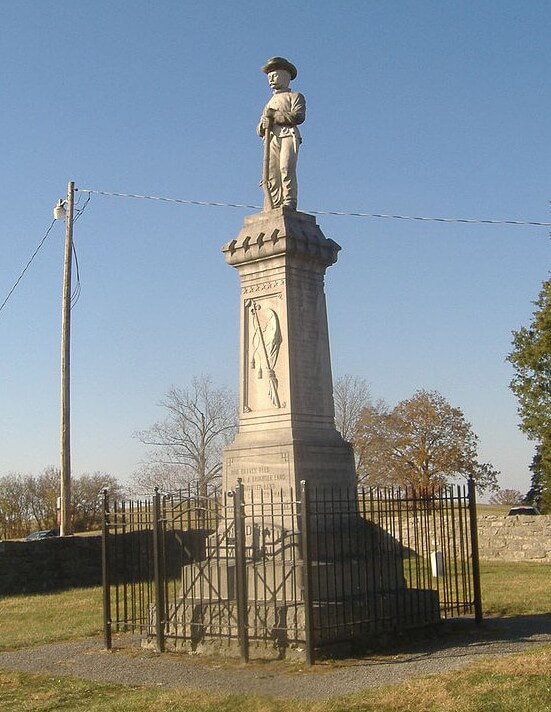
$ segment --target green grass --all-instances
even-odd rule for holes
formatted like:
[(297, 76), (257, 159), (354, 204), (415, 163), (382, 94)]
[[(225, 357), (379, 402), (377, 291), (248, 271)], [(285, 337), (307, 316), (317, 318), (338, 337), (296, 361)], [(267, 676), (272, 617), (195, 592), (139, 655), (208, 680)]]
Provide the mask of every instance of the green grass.
[(145, 712), (157, 712), (161, 709), (168, 712), (420, 712), (500, 712), (548, 712), (551, 708), (551, 646), (538, 651), (509, 657), (499, 660), (479, 662), (459, 671), (442, 675), (418, 678), (396, 686), (371, 689), (348, 697), (322, 702), (310, 702), (279, 700), (241, 695), (217, 695), (181, 690), (160, 690), (153, 688), (110, 685), (65, 678), (55, 678), (11, 672), (0, 673), (0, 695), (2, 710), (6, 712), (70, 710), (77, 712), (133, 712), (137, 710)]
[[(94, 683), (66, 677), (61, 678), (0, 671), (0, 708), (6, 712), (70, 710), (76, 712), (133, 712), (138, 709), (143, 711), (190, 712), (457, 712), (551, 712), (551, 645), (529, 653), (478, 662), (453, 673), (415, 679), (393, 687), (375, 688), (345, 698), (316, 703), (266, 699), (254, 696), (216, 695), (198, 692)], [(10, 649), (101, 634), (101, 588), (90, 588), (45, 595), (13, 596), (0, 600), (0, 616), (1, 626), (0, 649)], [(551, 567), (546, 564), (481, 562), (483, 605), (485, 615), (527, 615), (548, 614), (551, 609)], [(323, 685), (323, 665), (317, 671)]]
[[(0, 599), (0, 619), (2, 623), (2, 633), (0, 637), (0, 650), (18, 648), (102, 634), (102, 590), (97, 588), (76, 589), (57, 593), (13, 596)], [(526, 562), (510, 563), (496, 562), (481, 562), (481, 569), (483, 609), (485, 615), (502, 616), (545, 614), (551, 612), (551, 565)]]
[(52, 678), (47, 676), (8, 672), (0, 672), (0, 689), (1, 709), (5, 712), (15, 712), (36, 710), (45, 711), (97, 712), (105, 710), (121, 712), (150, 711), (167, 711), (179, 710), (208, 712), (236, 710), (243, 710), (244, 698), (234, 698), (230, 696), (207, 695), (174, 691), (167, 692), (154, 689), (97, 683), (68, 678)]
[(529, 562), (495, 562), (481, 561), (481, 581), (483, 609), (484, 615), (503, 616), (547, 614), (551, 612), (551, 565)]
[(483, 515), (487, 515), (506, 516), (513, 505), (506, 505), (484, 504), (477, 503), (476, 509), (479, 516)]
[(0, 650), (19, 648), (53, 642), (97, 635), (102, 632), (102, 590), (98, 587), (93, 588), (75, 589), (58, 593), (13, 596), (0, 599), (0, 617), (1, 625)]

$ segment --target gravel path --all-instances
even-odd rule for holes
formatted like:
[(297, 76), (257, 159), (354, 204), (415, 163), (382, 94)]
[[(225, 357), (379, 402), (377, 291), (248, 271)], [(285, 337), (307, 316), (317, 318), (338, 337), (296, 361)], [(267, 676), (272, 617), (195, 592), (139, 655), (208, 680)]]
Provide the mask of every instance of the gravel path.
[(503, 656), (551, 643), (551, 615), (488, 620), (480, 630), (470, 622), (422, 643), (411, 643), (390, 655), (318, 664), (309, 670), (282, 662), (253, 663), (246, 666), (224, 660), (204, 659), (183, 654), (166, 653), (161, 655), (130, 646), (127, 638), (116, 639), (113, 652), (103, 651), (101, 638), (47, 645), (36, 648), (0, 653), (0, 669), (42, 673), (59, 676), (71, 676), (88, 680), (165, 688), (183, 688), (222, 693), (243, 693), (282, 698), (321, 700), (353, 693), (374, 686), (397, 684), (411, 677), (448, 672), (462, 667), (482, 657)]

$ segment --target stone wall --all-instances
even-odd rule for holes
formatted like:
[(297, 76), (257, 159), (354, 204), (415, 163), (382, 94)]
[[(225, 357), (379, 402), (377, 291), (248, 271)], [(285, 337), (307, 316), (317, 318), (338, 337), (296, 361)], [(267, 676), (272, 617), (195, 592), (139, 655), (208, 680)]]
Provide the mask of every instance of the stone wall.
[(478, 533), (480, 558), (487, 560), (516, 561), (536, 561), (544, 563), (551, 563), (551, 515), (529, 516), (508, 516), (484, 514), (478, 516)]
[[(101, 536), (74, 536), (59, 538), (55, 537), (31, 542), (19, 541), (0, 542), (0, 596), (22, 593), (40, 593), (80, 587), (97, 586), (102, 585)], [(110, 537), (110, 553), (112, 576), (128, 582), (153, 579), (152, 557), (153, 535), (152, 530), (141, 530)], [(205, 558), (205, 543), (208, 532), (203, 530), (185, 531), (170, 530), (165, 537), (167, 576), (175, 576), (180, 572), (180, 565)]]
[[(101, 536), (54, 538), (32, 542), (12, 541), (0, 542), (0, 596), (21, 593), (37, 593), (76, 587), (101, 585)], [(478, 530), (480, 558), (484, 560), (519, 561), (535, 561), (551, 564), (551, 515), (529, 516), (508, 516), (484, 514), (478, 516)], [(205, 532), (185, 532), (185, 550), (191, 553), (190, 561), (203, 559)], [(138, 575), (143, 576), (143, 570), (138, 558), (132, 557), (133, 561), (126, 561), (125, 574), (132, 580)], [(180, 562), (181, 552), (176, 558), (170, 555), (172, 546), (176, 546), (176, 542), (168, 541), (167, 559)], [(120, 571), (123, 567), (114, 551), (113, 565)], [(151, 536), (151, 532), (144, 532), (140, 535), (147, 539)], [(146, 542), (142, 541), (138, 549), (144, 551)], [(132, 542), (128, 541), (128, 549), (134, 548)]]
[[(551, 515), (528, 516), (524, 515), (508, 516), (501, 514), (478, 514), (477, 521), (478, 525), (479, 555), (482, 560), (509, 561), (533, 561), (551, 564)], [(427, 535), (418, 536), (419, 522), (413, 518), (400, 520), (397, 516), (386, 520), (386, 530), (393, 538), (401, 532), (400, 544), (403, 548), (403, 556), (409, 551), (425, 556), (429, 553), (440, 550), (446, 552), (453, 536), (457, 537), (456, 543), (459, 555), (461, 531), (470, 526), (468, 520), (460, 522), (456, 512), (453, 525), (449, 519), (442, 529), (437, 519), (435, 532), (433, 520), (429, 518)]]
[(101, 584), (101, 536), (76, 537), (52, 538), (30, 542), (20, 541), (10, 541), (0, 542), (0, 595), (11, 595), (19, 593), (39, 593), (77, 587), (95, 586)]

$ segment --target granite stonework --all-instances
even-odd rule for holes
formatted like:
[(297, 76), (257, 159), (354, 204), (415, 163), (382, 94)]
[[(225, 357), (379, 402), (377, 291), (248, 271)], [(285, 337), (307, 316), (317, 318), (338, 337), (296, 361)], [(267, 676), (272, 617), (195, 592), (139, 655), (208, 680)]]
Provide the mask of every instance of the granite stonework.
[(527, 561), (551, 564), (551, 515), (540, 515), (536, 516), (520, 515), (509, 516), (486, 514), (478, 515), (478, 531), (479, 553), (481, 559), (496, 561)]
[(241, 289), (240, 304), (240, 406), (239, 431), (234, 441), (224, 452), (223, 489), (229, 491), (241, 479), (246, 489), (297, 491), (301, 480), (306, 480), (314, 487), (353, 487), (355, 483), (354, 460), (351, 445), (345, 442), (335, 427), (333, 391), (324, 283), (325, 269), (336, 262), (340, 245), (324, 236), (313, 216), (282, 207), (247, 217), (238, 237), (222, 247), (226, 261), (239, 271)]
[[(206, 559), (182, 570), (181, 595), (168, 609), (168, 636), (179, 647), (195, 651), (235, 652), (238, 597), (244, 596), (249, 640), (263, 648), (270, 658), (303, 654), (306, 635), (305, 569), (309, 568), (313, 623), (312, 634), (314, 645), (329, 645), (376, 636), (389, 618), (402, 626), (439, 621), (438, 596), (432, 591), (408, 591), (404, 580), (399, 544), (386, 532), (359, 516), (353, 450), (336, 429), (324, 281), (326, 269), (336, 262), (340, 246), (324, 236), (314, 217), (283, 206), (247, 217), (239, 235), (222, 247), (227, 263), (238, 270), (240, 281), (240, 406), (238, 434), (224, 452), (222, 489), (236, 502), (234, 514), (226, 508), (224, 517), (206, 543)], [(301, 507), (308, 507), (310, 545), (308, 562), (304, 552), (304, 522)], [(237, 522), (243, 518), (241, 559), (237, 553)], [(238, 559), (246, 565), (238, 593)], [(342, 620), (358, 620), (343, 631)], [(311, 495), (300, 489), (303, 481)]]

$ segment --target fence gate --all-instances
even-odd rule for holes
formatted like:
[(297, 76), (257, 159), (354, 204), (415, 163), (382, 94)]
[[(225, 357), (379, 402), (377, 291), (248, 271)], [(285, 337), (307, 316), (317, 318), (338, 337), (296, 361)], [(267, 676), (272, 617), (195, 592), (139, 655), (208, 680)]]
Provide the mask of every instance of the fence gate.
[(298, 499), (290, 492), (246, 492), (240, 483), (232, 493), (204, 498), (187, 491), (168, 495), (156, 491), (152, 498), (129, 502), (110, 502), (105, 491), (103, 526), (104, 632), (106, 648), (112, 646), (112, 632), (133, 632), (161, 652), (167, 648), (239, 654), (243, 662), (258, 652), (281, 658), (296, 654), (313, 663), (316, 652), (349, 642), (368, 644), (383, 632), (418, 627), (474, 612), (477, 623), (482, 621), (476, 526), (474, 482), (467, 487), (448, 487), (423, 493), (396, 489), (374, 489), (355, 491), (315, 491), (303, 483)]

